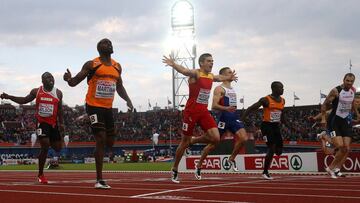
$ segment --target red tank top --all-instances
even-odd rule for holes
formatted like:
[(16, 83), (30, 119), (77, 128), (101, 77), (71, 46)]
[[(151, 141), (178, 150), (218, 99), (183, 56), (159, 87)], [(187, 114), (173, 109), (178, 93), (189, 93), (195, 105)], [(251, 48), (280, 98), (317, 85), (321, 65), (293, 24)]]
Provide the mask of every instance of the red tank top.
[(207, 106), (208, 108), (208, 103), (212, 86), (213, 80), (213, 74), (211, 73), (205, 73), (199, 70), (199, 77), (195, 83), (190, 83), (189, 86), (189, 98), (186, 104), (185, 110), (198, 111), (208, 111)]
[(53, 91), (49, 92), (44, 91), (43, 86), (40, 86), (37, 93), (36, 98), (36, 117), (38, 122), (41, 123), (45, 122), (53, 126), (54, 128), (57, 123), (57, 119), (58, 107), (59, 100), (57, 96), (57, 90), (54, 86)]

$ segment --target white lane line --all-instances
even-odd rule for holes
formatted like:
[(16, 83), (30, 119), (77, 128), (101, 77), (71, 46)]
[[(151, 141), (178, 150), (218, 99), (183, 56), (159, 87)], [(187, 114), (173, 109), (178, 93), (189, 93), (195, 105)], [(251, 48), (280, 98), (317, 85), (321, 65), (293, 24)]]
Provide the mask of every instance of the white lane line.
[[(149, 196), (161, 194), (175, 192), (183, 191), (188, 190), (204, 188), (213, 187), (219, 187), (233, 185), (239, 184), (239, 182), (234, 182), (230, 183), (224, 183), (220, 184), (206, 185), (191, 187), (180, 188), (178, 189), (168, 190), (157, 192), (152, 193), (148, 193), (137, 195), (131, 196), (131, 198), (136, 198)], [(263, 182), (268, 180), (258, 180), (256, 181), (248, 181), (249, 183), (256, 182)], [(248, 183), (246, 182), (240, 182), (243, 183)]]

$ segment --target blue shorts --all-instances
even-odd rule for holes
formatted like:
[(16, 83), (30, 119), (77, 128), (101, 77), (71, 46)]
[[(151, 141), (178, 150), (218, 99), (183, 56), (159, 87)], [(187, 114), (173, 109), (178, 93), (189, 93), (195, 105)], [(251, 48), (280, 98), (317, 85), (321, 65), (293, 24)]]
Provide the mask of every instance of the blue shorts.
[(217, 123), (218, 128), (220, 135), (224, 134), (227, 131), (229, 131), (234, 134), (239, 130), (242, 128), (244, 128), (244, 123), (238, 119), (234, 118), (232, 118), (225, 116), (221, 116), (218, 122)]

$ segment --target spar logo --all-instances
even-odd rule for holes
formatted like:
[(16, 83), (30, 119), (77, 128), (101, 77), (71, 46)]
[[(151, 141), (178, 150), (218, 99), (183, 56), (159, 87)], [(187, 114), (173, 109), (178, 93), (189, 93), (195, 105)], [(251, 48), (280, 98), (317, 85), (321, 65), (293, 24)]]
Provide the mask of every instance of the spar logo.
[[(244, 157), (245, 159), (245, 169), (248, 170), (263, 170), (264, 168), (265, 157), (261, 156), (251, 156), (249, 157)], [(289, 170), (288, 157), (289, 156), (274, 156), (271, 163), (270, 168), (272, 170)]]
[[(202, 169), (211, 170), (221, 170), (221, 161), (220, 157), (209, 157), (205, 159), (202, 164)], [(187, 157), (186, 160), (186, 169), (195, 169), (195, 165), (199, 162), (199, 158), (189, 157)]]
[(224, 170), (230, 170), (231, 166), (231, 165), (228, 160), (228, 157), (224, 157), (222, 160), (222, 166)]
[(300, 170), (302, 167), (302, 163), (303, 165), (301, 157), (297, 155), (293, 155), (290, 160), (291, 167), (295, 170)]

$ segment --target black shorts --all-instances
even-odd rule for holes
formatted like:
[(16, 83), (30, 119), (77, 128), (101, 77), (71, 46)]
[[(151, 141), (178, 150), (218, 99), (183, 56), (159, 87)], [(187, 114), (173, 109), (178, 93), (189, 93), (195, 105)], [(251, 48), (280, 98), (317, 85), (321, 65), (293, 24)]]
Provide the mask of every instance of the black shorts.
[(261, 127), (261, 131), (263, 136), (264, 136), (267, 146), (270, 146), (274, 144), (278, 147), (282, 148), (283, 146), (283, 140), (280, 131), (280, 123), (262, 122)]
[(53, 127), (53, 126), (47, 123), (43, 122), (37, 124), (36, 135), (37, 135), (39, 139), (44, 137), (48, 137), (50, 139), (50, 143), (51, 142), (61, 141), (61, 138), (60, 133), (58, 127), (58, 126)]
[(105, 131), (107, 135), (111, 136), (116, 134), (115, 133), (115, 129), (113, 115), (112, 109), (110, 109), (98, 107), (91, 106), (86, 104), (86, 111), (89, 117), (93, 133), (95, 134), (101, 131)]
[(332, 116), (329, 116), (327, 124), (329, 133), (331, 137), (339, 136), (346, 137), (352, 137), (353, 133), (352, 134), (352, 129), (351, 122), (346, 118), (342, 118), (336, 115)]

